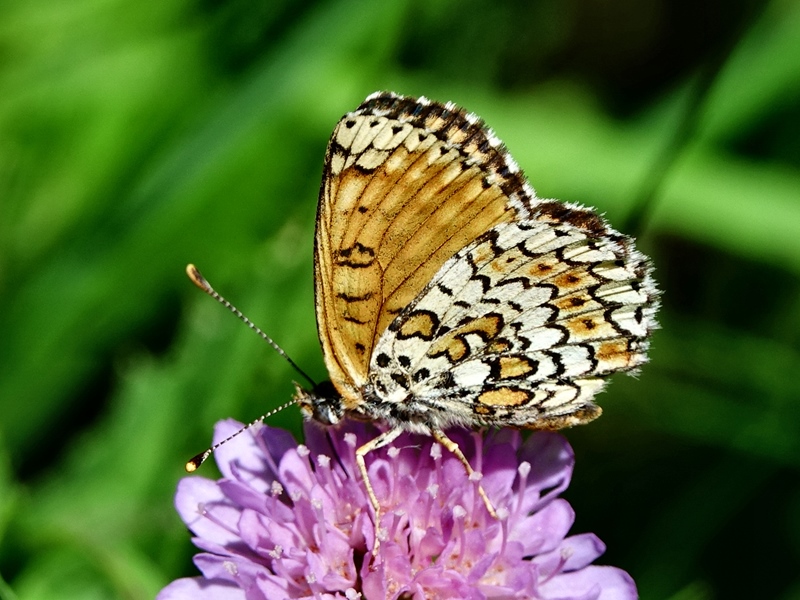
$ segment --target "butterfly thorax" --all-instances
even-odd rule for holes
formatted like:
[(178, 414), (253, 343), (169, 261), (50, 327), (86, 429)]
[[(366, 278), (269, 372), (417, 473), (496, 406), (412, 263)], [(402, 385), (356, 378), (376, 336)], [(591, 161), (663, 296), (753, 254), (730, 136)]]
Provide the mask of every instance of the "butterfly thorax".
[(366, 386), (362, 391), (362, 400), (356, 403), (346, 402), (330, 382), (324, 382), (310, 391), (298, 387), (294, 398), (306, 419), (328, 426), (337, 424), (345, 418), (373, 422), (377, 421), (386, 423), (390, 428), (399, 428), (418, 433), (429, 433), (433, 430), (442, 429), (454, 424), (447, 418), (445, 412), (430, 410), (425, 404), (414, 402), (409, 399), (405, 402), (390, 402), (375, 394), (371, 386)]

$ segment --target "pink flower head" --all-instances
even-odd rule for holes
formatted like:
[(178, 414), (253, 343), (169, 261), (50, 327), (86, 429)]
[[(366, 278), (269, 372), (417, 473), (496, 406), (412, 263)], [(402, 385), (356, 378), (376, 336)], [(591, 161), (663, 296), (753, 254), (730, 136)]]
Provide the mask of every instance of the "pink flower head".
[[(175, 500), (178, 511), (195, 536), (194, 544), (203, 551), (193, 559), (203, 577), (176, 580), (161, 591), (157, 600), (211, 599), (268, 600), (292, 598), (325, 599), (445, 599), (528, 598), (559, 600), (634, 600), (638, 595), (630, 575), (615, 567), (591, 565), (606, 547), (593, 533), (566, 537), (575, 517), (570, 505), (558, 495), (568, 487), (574, 461), (572, 450), (560, 434), (537, 432), (522, 443), (519, 433), (510, 429), (485, 434), (454, 430), (447, 432), (482, 476), (481, 483), (501, 518), (492, 518), (459, 460), (426, 435), (403, 434), (390, 446), (367, 455), (368, 473), (382, 507), (379, 553), (371, 555), (375, 533), (372, 508), (355, 462), (355, 449), (380, 433), (372, 425), (347, 421), (336, 429), (306, 425), (306, 445), (298, 445), (287, 431), (265, 427), (242, 435), (218, 449), (215, 456), (224, 477), (217, 482), (193, 475), (180, 480)], [(223, 439), (241, 426), (230, 419), (216, 425), (215, 439)]]

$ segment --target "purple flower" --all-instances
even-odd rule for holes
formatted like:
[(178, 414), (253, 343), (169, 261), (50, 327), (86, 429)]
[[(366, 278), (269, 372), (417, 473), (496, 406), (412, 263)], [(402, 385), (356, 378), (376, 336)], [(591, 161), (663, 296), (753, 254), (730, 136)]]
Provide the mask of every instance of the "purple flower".
[[(382, 506), (379, 553), (371, 555), (375, 533), (372, 509), (356, 466), (355, 449), (379, 433), (372, 425), (348, 422), (335, 430), (306, 425), (306, 445), (297, 445), (288, 432), (267, 427), (242, 435), (218, 449), (215, 456), (224, 477), (217, 482), (193, 475), (180, 481), (175, 499), (178, 512), (195, 535), (194, 544), (203, 551), (193, 559), (203, 577), (176, 580), (161, 591), (157, 600), (210, 599), (280, 600), (286, 598), (333, 599), (432, 599), (535, 598), (567, 600), (625, 600), (637, 598), (636, 586), (628, 574), (617, 568), (590, 564), (606, 549), (594, 534), (567, 535), (575, 517), (570, 505), (557, 496), (567, 487), (575, 458), (564, 437), (553, 433), (534, 433), (523, 443), (517, 431), (505, 430), (484, 434), (456, 430), (447, 432), (482, 476), (481, 482), (501, 518), (491, 517), (460, 461), (427, 436), (404, 434), (390, 446), (367, 455), (369, 475)], [(229, 419), (216, 425), (215, 440), (227, 437), (241, 425)]]

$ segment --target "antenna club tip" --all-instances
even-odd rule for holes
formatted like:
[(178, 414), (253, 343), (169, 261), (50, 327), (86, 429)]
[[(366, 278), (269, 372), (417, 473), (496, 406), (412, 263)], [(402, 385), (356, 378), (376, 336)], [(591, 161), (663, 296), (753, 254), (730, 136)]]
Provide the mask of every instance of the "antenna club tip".
[(190, 263), (186, 267), (186, 273), (190, 280), (199, 288), (205, 292), (209, 293), (212, 289), (210, 285), (207, 281), (202, 275), (195, 265)]
[(186, 463), (184, 468), (187, 473), (192, 473), (196, 471), (200, 466), (203, 462), (205, 457), (201, 454), (194, 457)]

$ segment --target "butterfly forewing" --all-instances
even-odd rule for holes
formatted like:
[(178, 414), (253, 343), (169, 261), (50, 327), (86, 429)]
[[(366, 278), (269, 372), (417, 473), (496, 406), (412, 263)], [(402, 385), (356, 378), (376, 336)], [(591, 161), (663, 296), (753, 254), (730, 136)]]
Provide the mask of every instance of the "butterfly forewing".
[(328, 145), (319, 203), (315, 247), (317, 315), (324, 355), (332, 382), (350, 407), (361, 402), (361, 390), (367, 382), (373, 349), (382, 333), (404, 308), (408, 306), (450, 257), (496, 225), (527, 214), (532, 193), (499, 141), (478, 119), (453, 106), (377, 93), (339, 122)]

